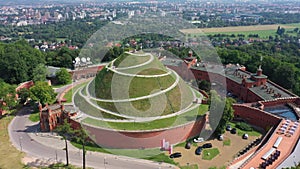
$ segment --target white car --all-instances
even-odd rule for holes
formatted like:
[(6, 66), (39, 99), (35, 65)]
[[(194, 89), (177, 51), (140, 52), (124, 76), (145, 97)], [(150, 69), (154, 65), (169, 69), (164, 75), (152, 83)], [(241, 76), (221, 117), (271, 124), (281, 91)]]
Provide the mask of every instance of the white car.
[(196, 138), (193, 140), (195, 143), (199, 143), (204, 141), (204, 138), (200, 137)]

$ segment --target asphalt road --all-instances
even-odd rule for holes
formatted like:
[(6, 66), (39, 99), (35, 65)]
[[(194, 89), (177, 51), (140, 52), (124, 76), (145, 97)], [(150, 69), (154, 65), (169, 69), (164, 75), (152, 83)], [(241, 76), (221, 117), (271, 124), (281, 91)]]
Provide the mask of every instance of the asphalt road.
[[(29, 115), (32, 110), (28, 107), (24, 107), (24, 108), (20, 110), (18, 114), (11, 122), (8, 128), (11, 141), (14, 146), (20, 150), (26, 153), (30, 156), (41, 159), (49, 159), (53, 161), (61, 161), (65, 162), (65, 151), (61, 149), (54, 148), (50, 146), (46, 146), (45, 144), (41, 144), (33, 139), (35, 137), (30, 137), (29, 133), (35, 132), (38, 127), (31, 124), (28, 119)], [(143, 169), (173, 168), (175, 167), (167, 164), (159, 164), (159, 163), (146, 160), (137, 159), (126, 157), (94, 152), (88, 152), (86, 158), (86, 162), (87, 166), (95, 168), (116, 169)], [(70, 150), (69, 155), (70, 163), (76, 165), (81, 166), (82, 162), (82, 156), (81, 151), (77, 150)]]

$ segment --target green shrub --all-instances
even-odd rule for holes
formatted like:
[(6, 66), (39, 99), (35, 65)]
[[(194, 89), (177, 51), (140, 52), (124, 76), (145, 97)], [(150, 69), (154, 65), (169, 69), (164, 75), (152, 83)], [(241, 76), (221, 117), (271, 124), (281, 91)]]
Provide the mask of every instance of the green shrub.
[(252, 131), (253, 129), (252, 128), (249, 124), (242, 122), (240, 122), (236, 124), (236, 127), (244, 131)]

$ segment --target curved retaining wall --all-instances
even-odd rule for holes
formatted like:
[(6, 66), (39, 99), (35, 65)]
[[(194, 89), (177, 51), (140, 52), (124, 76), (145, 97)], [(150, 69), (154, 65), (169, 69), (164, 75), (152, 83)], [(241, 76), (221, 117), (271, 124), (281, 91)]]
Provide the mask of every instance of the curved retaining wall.
[(235, 117), (244, 119), (246, 122), (252, 124), (252, 125), (260, 127), (267, 131), (271, 126), (277, 126), (280, 122), (281, 119), (278, 117), (269, 113), (263, 111), (259, 109), (239, 104), (233, 104), (234, 114)]
[(84, 126), (90, 134), (92, 139), (99, 145), (103, 147), (112, 148), (140, 149), (147, 148), (161, 147), (161, 141), (164, 139), (171, 144), (176, 144), (184, 141), (189, 138), (199, 135), (205, 123), (205, 116), (203, 116), (196, 121), (184, 125), (171, 128), (167, 129), (162, 129), (147, 131), (116, 131), (103, 128), (98, 128), (86, 125)]

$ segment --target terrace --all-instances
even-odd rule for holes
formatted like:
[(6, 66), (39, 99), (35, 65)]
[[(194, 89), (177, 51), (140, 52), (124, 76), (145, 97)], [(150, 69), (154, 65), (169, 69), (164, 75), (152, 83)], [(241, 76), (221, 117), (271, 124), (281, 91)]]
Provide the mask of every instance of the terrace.
[(264, 168), (268, 166), (268, 167), (275, 168), (280, 164), (289, 156), (293, 149), (295, 144), (299, 138), (300, 132), (299, 122), (293, 122), (290, 120), (282, 120), (280, 124), (277, 127), (274, 134), (271, 136), (267, 144), (258, 151), (252, 156), (253, 158), (245, 163), (242, 168), (247, 168), (247, 169), (252, 167), (257, 168), (261, 167)]

